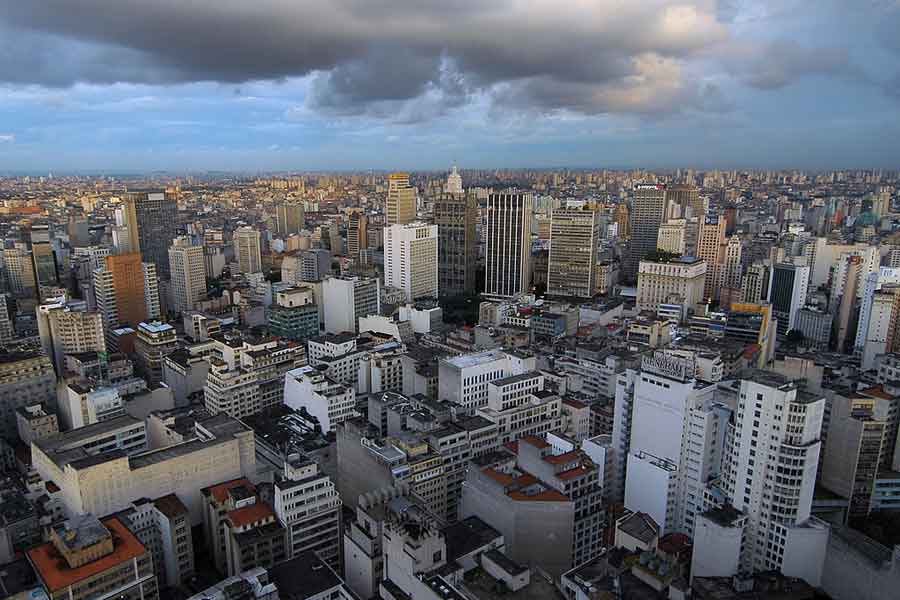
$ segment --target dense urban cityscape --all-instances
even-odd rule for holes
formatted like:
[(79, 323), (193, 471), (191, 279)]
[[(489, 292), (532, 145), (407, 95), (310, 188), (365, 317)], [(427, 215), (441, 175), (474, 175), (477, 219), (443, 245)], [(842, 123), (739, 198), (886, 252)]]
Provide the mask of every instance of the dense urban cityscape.
[(441, 172), (277, 173), (261, 175), (25, 176), (0, 179), (3, 289), (0, 316), (3, 480), (0, 505), (0, 586), (10, 598), (372, 599), (833, 598), (894, 598), (900, 579), (900, 337), (900, 175), (897, 171), (457, 170)]
[(900, 600), (900, 0), (0, 0), (0, 600)]

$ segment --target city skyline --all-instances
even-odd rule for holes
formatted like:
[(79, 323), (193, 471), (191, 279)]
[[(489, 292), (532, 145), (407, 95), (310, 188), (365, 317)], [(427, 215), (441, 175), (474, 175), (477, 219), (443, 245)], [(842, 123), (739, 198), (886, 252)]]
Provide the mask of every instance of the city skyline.
[(59, 0), (36, 3), (3, 2), (0, 48), (8, 59), (0, 69), (0, 164), (5, 172), (267, 171), (271, 170), (436, 169), (455, 163), (464, 168), (644, 167), (649, 168), (825, 169), (892, 168), (900, 149), (898, 45), (892, 33), (900, 27), (900, 4), (885, 1), (849, 2), (638, 1), (623, 8), (612, 2), (558, 6), (542, 1), (485, 6), (470, 1), (403, 7), (396, 3), (301, 3), (267, 0), (247, 9), (233, 2), (132, 2), (110, 11), (103, 0), (86, 1), (75, 19)]

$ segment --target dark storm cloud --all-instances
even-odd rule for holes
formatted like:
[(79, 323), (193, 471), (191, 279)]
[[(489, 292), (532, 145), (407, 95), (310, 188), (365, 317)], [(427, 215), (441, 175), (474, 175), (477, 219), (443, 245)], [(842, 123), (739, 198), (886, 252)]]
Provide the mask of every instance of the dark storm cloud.
[[(706, 111), (729, 105), (720, 88), (705, 83), (684, 67), (694, 59), (733, 45), (728, 28), (741, 2), (706, 0), (421, 0), (409, 3), (392, 0), (0, 0), (0, 82), (64, 87), (79, 82), (178, 83), (200, 81), (235, 83), (313, 75), (308, 104), (311, 108), (340, 115), (366, 114), (410, 122), (446, 113), (479, 91), (496, 102), (528, 105), (541, 111), (570, 110), (591, 114), (610, 112), (664, 114), (687, 107)], [(730, 64), (737, 77), (758, 88), (778, 88), (809, 74), (848, 73), (852, 62), (839, 51), (810, 50), (794, 43), (773, 44), (760, 51), (736, 55)]]
[(793, 83), (803, 77), (812, 75), (831, 76), (863, 82), (867, 80), (867, 76), (858, 65), (853, 62), (847, 50), (843, 48), (827, 47), (804, 47), (794, 42), (783, 41), (769, 44), (757, 49), (740, 68), (744, 80), (751, 86), (762, 89), (777, 89)]

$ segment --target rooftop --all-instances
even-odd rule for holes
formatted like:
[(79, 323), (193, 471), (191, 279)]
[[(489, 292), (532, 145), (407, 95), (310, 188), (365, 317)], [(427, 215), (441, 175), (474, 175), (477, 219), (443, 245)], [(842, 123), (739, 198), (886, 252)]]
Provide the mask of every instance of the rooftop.
[(487, 351), (462, 355), (446, 359), (443, 362), (459, 370), (493, 362), (504, 359), (506, 353), (501, 350), (489, 350)]
[(635, 512), (619, 520), (616, 525), (616, 529), (625, 533), (634, 538), (646, 543), (650, 543), (659, 533), (659, 526), (651, 516), (645, 513)]
[(703, 516), (723, 527), (730, 527), (734, 525), (737, 520), (744, 516), (742, 512), (730, 505), (724, 505), (719, 508), (713, 508), (701, 514)]
[(341, 580), (327, 564), (314, 551), (306, 551), (299, 554), (292, 559), (281, 563), (269, 570), (271, 581), (277, 585), (279, 598), (283, 600), (302, 600), (316, 596), (341, 585)]
[(449, 525), (442, 530), (446, 541), (447, 551), (447, 561), (455, 560), (472, 552), (502, 537), (501, 533), (476, 516), (471, 516), (459, 522)]
[(100, 574), (110, 569), (144, 554), (145, 549), (138, 539), (115, 517), (104, 520), (102, 524), (113, 536), (114, 547), (113, 552), (99, 559), (73, 569), (60, 557), (59, 553), (51, 543), (45, 543), (26, 552), (39, 577), (50, 592), (54, 594), (80, 581)]

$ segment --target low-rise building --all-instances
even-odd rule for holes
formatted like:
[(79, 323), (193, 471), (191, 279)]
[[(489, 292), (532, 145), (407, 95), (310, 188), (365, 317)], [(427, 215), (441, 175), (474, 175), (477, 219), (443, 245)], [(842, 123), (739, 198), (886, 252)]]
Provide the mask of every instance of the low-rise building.
[(50, 600), (85, 600), (115, 596), (127, 600), (155, 600), (159, 597), (151, 554), (138, 539), (115, 517), (100, 521), (91, 514), (82, 514), (50, 529), (50, 541), (29, 550), (27, 555), (41, 587)]

